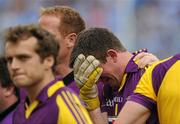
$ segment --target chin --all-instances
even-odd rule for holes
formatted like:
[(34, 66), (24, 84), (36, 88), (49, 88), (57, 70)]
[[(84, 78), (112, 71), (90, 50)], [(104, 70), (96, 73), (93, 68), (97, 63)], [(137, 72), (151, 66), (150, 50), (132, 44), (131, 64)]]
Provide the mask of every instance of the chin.
[(22, 87), (26, 87), (27, 85), (25, 82), (27, 81), (21, 81), (23, 80), (20, 81), (16, 80), (12, 81), (14, 82), (15, 86), (21, 88)]
[(24, 85), (19, 83), (15, 83), (15, 86), (19, 88), (21, 88), (26, 87)]

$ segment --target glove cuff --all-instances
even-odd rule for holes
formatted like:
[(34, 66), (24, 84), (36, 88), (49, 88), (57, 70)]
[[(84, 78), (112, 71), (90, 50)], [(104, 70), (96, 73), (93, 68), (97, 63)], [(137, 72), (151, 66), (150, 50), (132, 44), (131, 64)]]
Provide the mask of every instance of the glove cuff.
[(95, 110), (95, 109), (100, 107), (100, 105), (99, 98), (97, 97), (89, 99), (84, 99), (80, 96), (83, 100), (85, 102), (85, 106), (88, 111)]

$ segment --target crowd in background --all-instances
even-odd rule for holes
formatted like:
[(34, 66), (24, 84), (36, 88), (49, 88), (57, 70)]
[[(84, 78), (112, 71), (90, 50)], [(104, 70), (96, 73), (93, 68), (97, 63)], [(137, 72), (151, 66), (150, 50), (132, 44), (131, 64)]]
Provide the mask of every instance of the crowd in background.
[[(0, 29), (1, 35), (7, 27), (16, 25), (20, 24), (37, 23), (38, 19), (40, 8), (55, 5), (67, 5), (76, 8), (80, 13), (83, 17), (87, 23), (87, 27), (92, 27), (97, 26), (109, 28), (110, 30), (114, 32), (130, 51), (133, 51), (142, 48), (148, 48), (148, 50), (156, 55), (160, 58), (164, 58), (173, 54), (177, 53), (180, 48), (179, 42), (180, 36), (179, 37), (180, 29), (180, 1), (178, 0), (123, 0), (113, 0), (113, 2), (110, 0), (55, 0), (0, 0), (0, 16), (1, 14), (0, 23), (1, 21)], [(1, 52), (2, 50), (2, 41), (0, 45)], [(3, 40), (1, 36), (1, 41)]]

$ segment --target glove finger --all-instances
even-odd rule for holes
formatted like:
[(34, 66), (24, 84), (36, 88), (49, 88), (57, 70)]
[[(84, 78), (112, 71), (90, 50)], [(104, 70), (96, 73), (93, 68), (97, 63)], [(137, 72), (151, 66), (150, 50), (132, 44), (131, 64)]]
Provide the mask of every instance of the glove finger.
[(81, 79), (81, 82), (86, 82), (88, 78), (84, 75), (85, 70), (86, 70), (95, 59), (95, 57), (90, 55), (91, 56), (88, 56), (85, 60), (80, 66), (77, 72), (77, 78), (78, 76), (80, 81)]
[(85, 78), (88, 78), (93, 71), (99, 66), (100, 62), (96, 59), (94, 61), (90, 63), (90, 64), (84, 72), (84, 74), (83, 74)]
[(89, 77), (86, 83), (84, 84), (88, 87), (92, 87), (94, 84), (95, 86), (95, 84), (101, 75), (103, 70), (102, 68), (98, 67), (97, 67)]
[(73, 66), (74, 75), (76, 75), (81, 65), (84, 61), (85, 60), (85, 56), (83, 54), (79, 54), (81, 55), (77, 55), (79, 56), (77, 57)]
[(97, 67), (97, 75), (96, 76), (95, 81), (96, 83), (99, 79), (103, 71), (103, 69), (99, 67), (98, 69)]
[(93, 87), (89, 88), (91, 87), (83, 86), (80, 90), (80, 94), (87, 98), (87, 99), (92, 98), (94, 98), (98, 96), (97, 85), (93, 85)]

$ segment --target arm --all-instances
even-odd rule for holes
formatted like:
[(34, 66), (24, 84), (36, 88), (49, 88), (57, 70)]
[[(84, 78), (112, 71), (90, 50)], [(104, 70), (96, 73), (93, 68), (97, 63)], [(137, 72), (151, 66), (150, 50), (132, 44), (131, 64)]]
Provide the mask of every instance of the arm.
[(102, 114), (100, 108), (97, 108), (97, 109), (90, 111), (89, 112), (91, 118), (94, 124), (107, 124), (108, 123), (108, 119), (107, 112), (103, 112)]
[(150, 115), (150, 110), (142, 105), (132, 101), (127, 101), (123, 108), (119, 114), (117, 120), (116, 119), (115, 124), (141, 124), (145, 123), (147, 119)]

